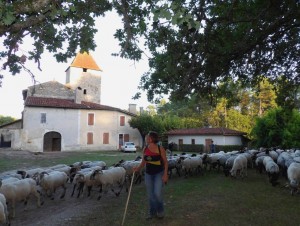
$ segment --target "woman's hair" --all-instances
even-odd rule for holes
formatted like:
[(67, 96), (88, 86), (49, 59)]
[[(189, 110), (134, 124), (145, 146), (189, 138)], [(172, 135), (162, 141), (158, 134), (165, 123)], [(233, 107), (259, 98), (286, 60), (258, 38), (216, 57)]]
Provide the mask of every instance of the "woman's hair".
[(158, 143), (159, 141), (159, 137), (157, 132), (151, 131), (148, 133), (148, 136), (152, 139), (153, 143)]

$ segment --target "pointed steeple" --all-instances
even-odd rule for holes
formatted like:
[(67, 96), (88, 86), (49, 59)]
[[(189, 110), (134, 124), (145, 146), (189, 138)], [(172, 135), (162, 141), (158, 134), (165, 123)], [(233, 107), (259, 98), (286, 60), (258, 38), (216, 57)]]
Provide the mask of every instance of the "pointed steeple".
[(90, 54), (86, 52), (82, 53), (78, 52), (76, 56), (71, 65), (69, 66), (72, 67), (83, 68), (84, 73), (85, 72), (89, 69), (97, 71), (102, 71), (93, 58)]

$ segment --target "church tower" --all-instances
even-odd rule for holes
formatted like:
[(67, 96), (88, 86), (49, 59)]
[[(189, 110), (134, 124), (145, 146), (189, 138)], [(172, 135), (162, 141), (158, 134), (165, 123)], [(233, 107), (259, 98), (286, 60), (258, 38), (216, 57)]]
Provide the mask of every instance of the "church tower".
[[(75, 103), (81, 103), (81, 101), (93, 102), (94, 103), (101, 104), (101, 76), (95, 72), (102, 71), (96, 63), (93, 58), (89, 53), (86, 52), (82, 53), (78, 53), (68, 69), (66, 71), (66, 85), (73, 89), (75, 93)], [(95, 71), (92, 74), (91, 70)]]

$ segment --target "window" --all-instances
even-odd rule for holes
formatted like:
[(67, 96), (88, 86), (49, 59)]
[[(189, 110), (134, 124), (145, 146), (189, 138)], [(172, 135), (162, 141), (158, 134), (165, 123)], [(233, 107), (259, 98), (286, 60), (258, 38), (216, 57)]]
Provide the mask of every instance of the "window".
[(42, 125), (44, 123), (46, 123), (46, 113), (41, 113), (41, 121)]
[(120, 116), (120, 126), (125, 126), (125, 116)]
[(89, 113), (88, 116), (88, 125), (94, 125), (94, 113)]
[(92, 132), (88, 132), (87, 135), (87, 144), (93, 144), (93, 133)]
[(87, 94), (87, 90), (85, 88), (83, 91), (84, 96), (85, 95)]
[(195, 145), (195, 139), (191, 139), (191, 144), (194, 145)]
[(103, 133), (103, 144), (109, 144), (109, 133)]

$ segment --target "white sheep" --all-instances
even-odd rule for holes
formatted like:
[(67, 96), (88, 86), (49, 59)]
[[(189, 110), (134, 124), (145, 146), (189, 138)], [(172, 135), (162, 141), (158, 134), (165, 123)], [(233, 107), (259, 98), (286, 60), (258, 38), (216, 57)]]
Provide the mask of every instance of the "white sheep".
[(263, 160), (263, 164), (265, 168), (266, 173), (268, 174), (269, 180), (269, 182), (273, 185), (271, 186), (275, 186), (279, 183), (277, 182), (279, 175), (279, 166), (274, 162), (273, 158), (269, 156), (265, 156)]
[(49, 168), (50, 170), (64, 172), (69, 176), (70, 176), (70, 172), (72, 167), (69, 166), (65, 164), (60, 164), (50, 167)]
[(288, 179), (290, 184), (291, 192), (292, 195), (299, 191), (300, 175), (300, 163), (294, 162), (293, 163), (292, 162), (288, 168), (287, 173)]
[(67, 187), (67, 183), (69, 178), (65, 172), (55, 171), (49, 173), (43, 172), (39, 175), (38, 182), (38, 186), (39, 184), (45, 193), (46, 194), (51, 197), (52, 201), (54, 198), (54, 193), (56, 189), (61, 188), (63, 189), (63, 191), (60, 197), (61, 199), (64, 198), (66, 191)]
[(101, 167), (103, 170), (106, 166), (106, 163), (103, 161), (93, 161), (86, 163), (81, 166), (82, 170), (84, 168), (89, 168), (97, 166)]
[(232, 154), (234, 155), (229, 154), (230, 157), (228, 158), (227, 159), (225, 163), (225, 165), (223, 169), (223, 171), (226, 177), (229, 176), (230, 172), (231, 168), (232, 169), (234, 162), (234, 161), (238, 155), (236, 154)]
[(36, 181), (31, 178), (27, 178), (13, 182), (5, 184), (2, 184), (1, 180), (0, 182), (0, 193), (2, 193), (6, 198), (7, 203), (11, 206), (12, 210), (12, 217), (15, 217), (15, 208), (16, 202), (22, 201), (25, 200), (25, 207), (27, 204), (27, 202), (30, 195), (34, 195), (36, 197), (37, 201), (37, 206), (40, 207), (40, 195), (38, 191), (37, 190)]
[[(141, 162), (141, 160), (130, 160), (126, 161), (123, 161), (116, 165), (116, 166), (120, 166), (123, 167), (126, 171), (126, 177), (129, 179), (127, 180), (131, 180), (131, 179), (133, 175), (134, 171), (133, 169), (139, 166)], [(141, 183), (142, 179), (142, 175), (143, 171), (141, 169), (139, 172), (135, 172), (135, 184), (140, 183)]]
[(7, 177), (9, 178), (2, 179), (2, 185), (5, 184), (11, 183), (17, 181), (21, 180), (15, 177)]
[(21, 175), (22, 175), (23, 180), (25, 178), (31, 178), (35, 176), (40, 173), (45, 171), (45, 169), (41, 168), (32, 168), (34, 169), (22, 170), (18, 170), (17, 173)]
[(4, 195), (0, 193), (0, 225), (3, 224), (3, 225), (5, 224), (9, 225), (8, 211), (7, 208), (6, 199)]
[(201, 157), (200, 156), (196, 156), (194, 157), (188, 157), (182, 160), (182, 170), (185, 171), (185, 176), (189, 175), (187, 174), (191, 175), (194, 173), (192, 172), (198, 173), (202, 173), (203, 165), (203, 161)]
[(241, 155), (238, 155), (234, 160), (234, 162), (232, 168), (230, 172), (232, 177), (237, 177), (237, 175), (238, 171), (241, 177), (247, 176), (247, 158), (243, 155), (239, 154)]
[(255, 165), (257, 170), (261, 175), (262, 171), (263, 173), (264, 167), (263, 161), (266, 156), (260, 156), (255, 159)]
[[(121, 192), (124, 185), (125, 183), (126, 187), (126, 191), (127, 190), (126, 179), (126, 170), (122, 167), (112, 167), (105, 170), (95, 170), (90, 178), (97, 181), (103, 186), (103, 189), (105, 193), (107, 192), (110, 187), (113, 192), (114, 192), (116, 196), (119, 196)], [(121, 189), (117, 192), (114, 191), (114, 188), (117, 184), (120, 188)], [(101, 192), (98, 198), (99, 201), (101, 197)]]
[(81, 195), (79, 194), (83, 194), (84, 190), (85, 189), (86, 189), (88, 193), (87, 195), (89, 198), (91, 190), (93, 186), (100, 186), (100, 192), (101, 190), (101, 184), (96, 181), (91, 179), (91, 175), (93, 174), (94, 170), (100, 170), (103, 168), (99, 166), (94, 166), (96, 167), (86, 168), (85, 168), (77, 172), (74, 177), (72, 184), (73, 184), (73, 190), (71, 196), (73, 196), (76, 188), (78, 185), (78, 191), (77, 198)]
[(168, 162), (168, 174), (170, 179), (171, 177), (174, 169), (175, 170), (176, 170), (177, 175), (180, 177), (181, 176), (180, 172), (181, 174), (182, 166), (182, 159), (180, 157), (176, 156), (171, 156), (167, 158)]

